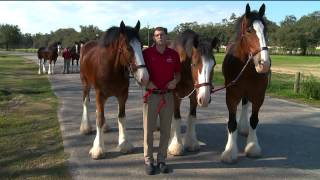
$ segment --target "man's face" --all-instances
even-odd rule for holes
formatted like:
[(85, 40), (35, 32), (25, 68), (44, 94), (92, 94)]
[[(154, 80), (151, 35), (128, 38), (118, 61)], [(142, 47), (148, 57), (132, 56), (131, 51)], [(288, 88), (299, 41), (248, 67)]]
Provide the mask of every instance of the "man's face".
[(156, 30), (154, 33), (154, 34), (153, 38), (156, 44), (158, 45), (162, 45), (166, 44), (166, 35), (164, 31), (160, 31)]

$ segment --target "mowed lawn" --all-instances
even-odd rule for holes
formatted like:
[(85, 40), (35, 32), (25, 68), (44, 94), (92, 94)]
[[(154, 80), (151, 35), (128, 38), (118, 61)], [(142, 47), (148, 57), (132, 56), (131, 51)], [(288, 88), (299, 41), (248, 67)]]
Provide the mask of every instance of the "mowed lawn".
[(67, 169), (66, 162), (67, 157), (64, 151), (60, 129), (57, 115), (58, 101), (53, 93), (49, 82), (46, 76), (37, 74), (37, 65), (20, 57), (9, 56), (0, 53), (0, 179), (72, 179)]

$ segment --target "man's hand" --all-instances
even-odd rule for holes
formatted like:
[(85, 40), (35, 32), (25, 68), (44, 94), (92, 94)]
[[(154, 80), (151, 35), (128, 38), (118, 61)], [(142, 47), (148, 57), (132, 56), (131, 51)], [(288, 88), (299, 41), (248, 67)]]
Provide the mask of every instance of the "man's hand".
[(176, 87), (177, 82), (176, 79), (171, 80), (167, 85), (167, 88), (170, 89), (175, 89)]
[(148, 89), (157, 89), (157, 87), (152, 83), (154, 82), (149, 81), (149, 82), (146, 87)]

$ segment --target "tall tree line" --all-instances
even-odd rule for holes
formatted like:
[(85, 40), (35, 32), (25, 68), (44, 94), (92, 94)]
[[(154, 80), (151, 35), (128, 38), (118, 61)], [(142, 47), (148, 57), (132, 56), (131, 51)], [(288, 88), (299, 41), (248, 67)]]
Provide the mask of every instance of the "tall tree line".
[[(318, 46), (320, 46), (320, 11), (316, 11), (308, 15), (303, 16), (299, 20), (293, 15), (286, 16), (284, 20), (280, 22), (280, 25), (265, 18), (268, 30), (268, 42), (270, 46), (281, 48), (288, 52), (296, 51), (299, 47), (300, 54), (305, 55), (308, 50), (313, 50)], [(33, 35), (29, 33), (22, 34), (18, 26), (16, 25), (4, 24), (0, 24), (0, 48), (10, 49), (11, 48), (38, 48), (42, 46), (46, 46), (55, 41), (60, 41), (64, 47), (71, 46), (76, 41), (82, 40), (87, 41), (101, 37), (104, 31), (93, 25), (85, 26), (80, 26), (80, 32), (77, 32), (74, 28), (60, 29), (56, 31), (45, 34), (39, 33)], [(240, 17), (238, 17), (233, 13), (227, 20), (227, 18), (218, 23), (199, 24), (196, 22), (185, 22), (178, 25), (169, 33), (168, 31), (170, 39), (174, 39), (178, 34), (186, 29), (191, 29), (197, 32), (203, 38), (209, 38), (218, 37), (220, 41), (220, 45), (226, 45), (234, 40), (235, 30), (235, 26)], [(145, 27), (140, 30), (141, 39), (144, 45), (152, 45), (152, 33), (155, 27), (149, 28)]]

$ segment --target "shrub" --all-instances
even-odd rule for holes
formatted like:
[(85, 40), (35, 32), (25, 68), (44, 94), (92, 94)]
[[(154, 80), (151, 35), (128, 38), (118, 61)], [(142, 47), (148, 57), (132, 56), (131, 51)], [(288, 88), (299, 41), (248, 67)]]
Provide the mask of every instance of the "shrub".
[(320, 100), (320, 82), (312, 75), (303, 80), (302, 87), (302, 93), (308, 97), (306, 98)]

